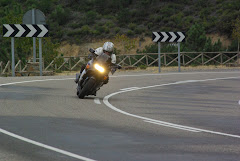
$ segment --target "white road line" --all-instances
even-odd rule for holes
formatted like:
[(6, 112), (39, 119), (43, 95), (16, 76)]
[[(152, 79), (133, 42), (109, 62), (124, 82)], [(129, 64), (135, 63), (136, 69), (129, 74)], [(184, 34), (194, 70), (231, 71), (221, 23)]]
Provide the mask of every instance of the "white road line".
[(61, 80), (66, 80), (75, 79), (73, 78), (65, 78), (63, 79), (50, 79), (36, 80), (24, 81), (18, 82), (14, 82), (2, 84), (0, 84), (0, 87), (3, 86), (13, 85), (18, 84), (28, 83), (37, 82), (54, 81)]
[(238, 103), (240, 106), (240, 99)]
[(94, 101), (96, 104), (101, 104), (100, 99), (99, 98), (95, 98)]
[(138, 87), (132, 87), (128, 88), (120, 89), (121, 90), (127, 90), (138, 89)]
[(235, 71), (237, 72), (191, 72), (183, 73), (185, 72), (181, 73), (180, 72), (176, 73), (164, 73), (150, 74), (146, 74), (130, 75), (124, 75), (110, 76), (111, 77), (135, 77), (150, 76), (157, 76), (172, 75), (185, 75), (200, 74), (219, 74), (223, 73), (222, 74), (226, 73), (230, 74), (228, 73), (240, 73), (239, 71)]
[(227, 77), (225, 78), (220, 78), (210, 79), (200, 80), (182, 81), (177, 82), (173, 83), (162, 84), (160, 85), (156, 85), (144, 87), (139, 87), (138, 89), (134, 89), (122, 91), (119, 91), (111, 94), (104, 97), (103, 101), (105, 105), (106, 105), (113, 110), (126, 115), (137, 118), (154, 123), (158, 122), (162, 124), (167, 124), (173, 126), (173, 128), (180, 127), (187, 129), (194, 130), (192, 131), (196, 130), (198, 132), (203, 132), (215, 134), (219, 135), (232, 137), (236, 138), (240, 138), (240, 136), (239, 135), (235, 135), (226, 133), (219, 132), (208, 130), (197, 128), (192, 127), (188, 126), (179, 125), (171, 123), (158, 120), (155, 120), (150, 118), (144, 117), (137, 115), (132, 114), (121, 110), (117, 108), (111, 104), (110, 104), (108, 100), (113, 96), (122, 93), (137, 90), (149, 88), (166, 86), (180, 84), (192, 82), (196, 82), (213, 81), (218, 80), (235, 79), (239, 79), (240, 77)]
[(153, 121), (145, 120), (142, 121), (146, 122), (159, 125), (163, 126), (170, 127), (174, 128), (188, 131), (193, 132), (201, 132), (199, 131), (188, 128), (184, 128), (183, 126), (178, 126), (165, 123), (161, 123)]
[(74, 158), (83, 160), (88, 161), (95, 161), (93, 160), (79, 155), (63, 150), (50, 146), (43, 144), (27, 138), (23, 137), (7, 131), (0, 128), (0, 132), (10, 136), (26, 142), (42, 147), (46, 149), (47, 149), (63, 154)]

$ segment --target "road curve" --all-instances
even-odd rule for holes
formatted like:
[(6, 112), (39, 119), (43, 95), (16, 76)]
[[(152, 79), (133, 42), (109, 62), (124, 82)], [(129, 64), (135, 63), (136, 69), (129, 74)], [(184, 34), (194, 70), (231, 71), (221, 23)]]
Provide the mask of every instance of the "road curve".
[(240, 160), (240, 124), (240, 88), (239, 84), (240, 72), (199, 72), (197, 73), (168, 73), (164, 74), (118, 73), (110, 78), (110, 82), (97, 92), (97, 97), (91, 97), (81, 100), (76, 97), (76, 86), (73, 81), (73, 76), (42, 77), (0, 78), (0, 138), (1, 142), (0, 149), (0, 160), (117, 160)]

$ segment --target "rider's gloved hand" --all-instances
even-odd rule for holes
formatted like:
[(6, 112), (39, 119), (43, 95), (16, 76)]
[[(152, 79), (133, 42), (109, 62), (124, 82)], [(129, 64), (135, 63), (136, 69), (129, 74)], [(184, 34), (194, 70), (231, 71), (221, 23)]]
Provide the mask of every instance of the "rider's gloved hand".
[(121, 69), (123, 67), (120, 65), (118, 65), (118, 69)]

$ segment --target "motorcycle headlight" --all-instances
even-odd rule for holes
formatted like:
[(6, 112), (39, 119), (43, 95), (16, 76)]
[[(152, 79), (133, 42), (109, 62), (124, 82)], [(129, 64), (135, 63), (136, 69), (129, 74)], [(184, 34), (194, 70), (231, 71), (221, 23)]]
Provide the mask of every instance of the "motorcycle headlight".
[(94, 65), (95, 69), (96, 69), (102, 73), (104, 72), (104, 68), (97, 64)]

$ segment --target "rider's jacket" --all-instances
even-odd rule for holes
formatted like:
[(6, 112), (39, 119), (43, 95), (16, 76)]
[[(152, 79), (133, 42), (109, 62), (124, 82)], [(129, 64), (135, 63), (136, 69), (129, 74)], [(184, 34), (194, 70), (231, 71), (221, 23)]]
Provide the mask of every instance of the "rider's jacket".
[[(95, 50), (95, 54), (98, 55), (102, 54), (103, 53), (103, 49), (104, 48), (100, 47), (96, 49)], [(116, 55), (115, 54), (111, 54), (110, 58), (111, 56), (111, 63), (116, 64)]]

